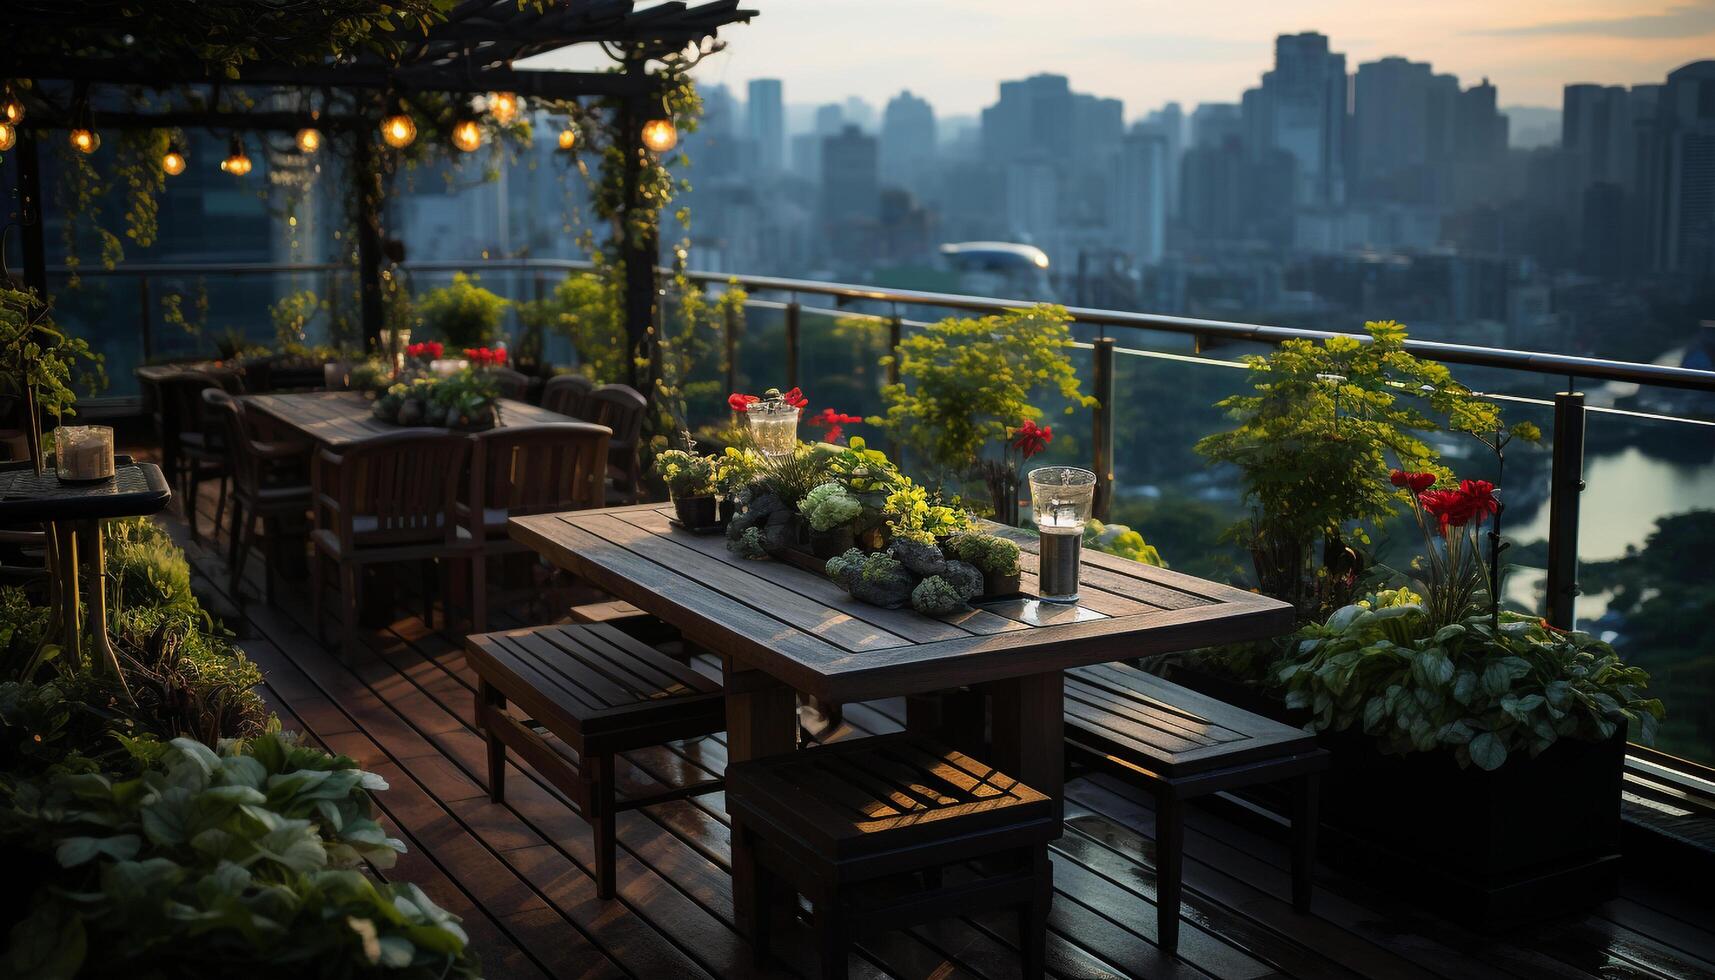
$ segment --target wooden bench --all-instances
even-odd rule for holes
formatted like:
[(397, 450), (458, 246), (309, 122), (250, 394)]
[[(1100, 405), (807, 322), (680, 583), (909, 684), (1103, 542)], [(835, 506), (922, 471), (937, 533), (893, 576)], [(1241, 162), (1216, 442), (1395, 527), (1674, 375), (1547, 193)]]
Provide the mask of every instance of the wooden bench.
[[(594, 874), (600, 898), (613, 898), (615, 886), (615, 816), (618, 811), (719, 789), (720, 779), (680, 787), (651, 797), (618, 799), (614, 784), (614, 754), (673, 740), (711, 734), (724, 730), (724, 698), (719, 683), (657, 651), (609, 624), (559, 625), (478, 634), (465, 638), (467, 658), (480, 679), (475, 721), (487, 738), (490, 798), (502, 803), (507, 747), (570, 797), (592, 827), (596, 854)], [(543, 730), (577, 751), (576, 766), (548, 743)], [(506, 710), (510, 700), (531, 717), (523, 722)]]
[(1293, 903), (1298, 912), (1309, 911), (1317, 818), (1318, 773), (1329, 765), (1328, 753), (1318, 747), (1312, 734), (1221, 702), (1125, 664), (1107, 664), (1066, 670), (1064, 719), (1069, 759), (1112, 771), (1142, 784), (1156, 795), (1158, 944), (1165, 953), (1176, 953), (1182, 888), (1183, 802), (1199, 795), (1289, 779), (1295, 780), (1292, 818), (1293, 852)]
[[(1061, 833), (1051, 799), (980, 762), (919, 737), (900, 732), (733, 764), (727, 771), (727, 805), (733, 817), (733, 873), (735, 881), (752, 881), (753, 951), (761, 968), (768, 955), (770, 908), (782, 884), (811, 900), (823, 977), (845, 977), (850, 944), (862, 934), (907, 927), (984, 909), (1017, 908), (1025, 978), (1042, 976), (1052, 876), (1046, 845)], [(982, 861), (981, 867), (949, 884), (943, 874), (950, 866)]]

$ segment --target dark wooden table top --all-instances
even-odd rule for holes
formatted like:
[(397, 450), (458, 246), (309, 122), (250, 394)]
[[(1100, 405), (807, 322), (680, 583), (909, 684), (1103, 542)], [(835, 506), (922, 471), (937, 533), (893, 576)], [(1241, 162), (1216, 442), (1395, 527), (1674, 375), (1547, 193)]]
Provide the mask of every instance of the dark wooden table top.
[[(336, 450), (364, 440), (383, 435), (426, 430), (433, 427), (404, 427), (381, 421), (372, 416), (372, 403), (357, 391), (322, 391), (305, 393), (248, 395), (242, 399), (248, 407), (265, 414), (309, 441)], [(579, 421), (514, 399), (500, 399), (498, 403), (500, 427)]]
[(163, 510), (171, 500), (171, 490), (158, 466), (153, 463), (136, 463), (128, 455), (115, 456), (115, 474), (111, 479), (83, 482), (61, 482), (52, 466), (38, 476), (28, 461), (0, 464), (0, 524), (27, 523), (63, 520), (88, 520), (150, 515)]
[(141, 380), (148, 382), (158, 382), (189, 373), (198, 373), (218, 377), (242, 373), (240, 367), (232, 362), (200, 361), (188, 361), (184, 362), (143, 365), (134, 369), (134, 375)]
[[(1292, 608), (1279, 601), (1180, 573), (1086, 550), (1081, 575), (1081, 601), (1076, 607), (1010, 602), (931, 619), (910, 609), (889, 610), (858, 602), (824, 577), (775, 560), (744, 560), (728, 552), (721, 535), (695, 535), (669, 526), (669, 505), (650, 504), (513, 518), (509, 523), (512, 536), (562, 567), (675, 626), (705, 646), (826, 701), (841, 702), (932, 691), (1144, 655), (1270, 637), (1292, 629)], [(1035, 593), (1034, 541), (1025, 543), (1023, 592)]]

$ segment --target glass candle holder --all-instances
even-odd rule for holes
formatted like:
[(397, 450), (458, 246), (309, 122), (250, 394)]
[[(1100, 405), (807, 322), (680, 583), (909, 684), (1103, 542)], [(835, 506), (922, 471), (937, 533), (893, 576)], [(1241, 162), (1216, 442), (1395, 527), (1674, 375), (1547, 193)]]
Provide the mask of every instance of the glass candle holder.
[(86, 482), (112, 478), (115, 474), (113, 428), (106, 426), (62, 426), (54, 430), (56, 473), (60, 480), (70, 482)]
[(1059, 466), (1038, 468), (1029, 474), (1033, 518), (1040, 532), (1039, 577), (1039, 597), (1042, 601), (1058, 603), (1077, 602), (1083, 533), (1092, 509), (1096, 475), (1089, 470)]
[(461, 358), (456, 359), (446, 358), (431, 360), (429, 367), (430, 373), (436, 377), (446, 378), (457, 374), (469, 365), (469, 361)]
[(750, 404), (745, 414), (747, 425), (757, 449), (766, 456), (773, 457), (789, 456), (795, 452), (797, 443), (796, 432), (801, 409), (781, 402), (756, 402)]

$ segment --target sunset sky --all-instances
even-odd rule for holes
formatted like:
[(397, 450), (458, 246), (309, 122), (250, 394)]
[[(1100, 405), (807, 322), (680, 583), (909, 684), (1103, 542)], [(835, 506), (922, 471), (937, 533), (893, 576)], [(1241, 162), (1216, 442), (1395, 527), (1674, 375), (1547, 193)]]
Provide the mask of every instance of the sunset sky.
[(1276, 34), (1319, 29), (1348, 59), (1348, 67), (1386, 55), (1403, 55), (1458, 75), (1468, 85), (1487, 75), (1498, 87), (1501, 104), (1559, 106), (1567, 82), (1631, 83), (1658, 80), (1685, 62), (1715, 57), (1715, 0), (1446, 0), (1385, 3), (1368, 0), (744, 0), (761, 13), (752, 23), (722, 31), (731, 47), (699, 68), (699, 81), (742, 87), (751, 77), (781, 77), (789, 103), (821, 103), (857, 94), (879, 106), (904, 87), (928, 97), (940, 114), (972, 113), (995, 100), (997, 81), (1045, 71), (1069, 75), (1075, 89), (1125, 99), (1129, 116), (1165, 102), (1235, 101), (1270, 63)]

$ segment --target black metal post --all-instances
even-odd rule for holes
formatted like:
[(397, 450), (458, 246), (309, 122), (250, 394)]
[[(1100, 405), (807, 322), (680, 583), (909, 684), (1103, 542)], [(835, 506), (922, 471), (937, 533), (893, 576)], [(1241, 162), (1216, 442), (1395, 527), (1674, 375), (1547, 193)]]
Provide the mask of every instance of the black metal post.
[(737, 310), (729, 304), (725, 309), (723, 325), (725, 389), (729, 394), (738, 391), (738, 366), (737, 359), (738, 337)]
[(365, 350), (380, 351), (384, 317), (380, 268), (381, 254), (381, 179), (374, 144), (375, 134), (368, 129), (355, 132), (354, 177), (357, 183), (357, 229), (362, 331)]
[[(38, 148), (36, 134), (32, 129), (20, 128), (17, 133), (15, 148), (19, 199), (19, 220), (23, 249), (24, 286), (44, 303), (49, 302)], [(28, 452), (39, 474), (45, 462), (41, 444), (40, 415), (35, 398), (35, 386), (23, 383), (26, 443)], [(53, 553), (53, 527), (49, 526), (50, 558)]]
[(785, 311), (785, 342), (786, 374), (785, 385), (788, 389), (799, 386), (800, 360), (800, 322), (801, 304), (795, 300), (787, 304)]
[(1565, 391), (1556, 394), (1552, 438), (1552, 459), (1547, 592), (1548, 620), (1554, 626), (1565, 629), (1573, 628), (1575, 621), (1575, 602), (1579, 591), (1577, 581), (1580, 496), (1584, 488), (1583, 469), (1586, 418), (1583, 392)]
[[(656, 351), (656, 294), (655, 267), (659, 251), (657, 230), (653, 221), (647, 222), (647, 228), (639, 228), (634, 219), (648, 207), (641, 197), (642, 172), (648, 161), (641, 134), (646, 108), (642, 94), (634, 94), (623, 100), (619, 130), (623, 160), (624, 206), (620, 229), (628, 346), (633, 356), (628, 362), (630, 383), (652, 400), (655, 389)], [(639, 81), (635, 91), (641, 93), (645, 64), (640, 58), (627, 60), (626, 73)], [(640, 358), (649, 368), (649, 377), (643, 377), (638, 368)]]
[(1093, 394), (1098, 401), (1093, 411), (1093, 427), (1092, 470), (1096, 475), (1093, 515), (1098, 520), (1107, 521), (1110, 516), (1114, 485), (1114, 440), (1115, 342), (1112, 338), (1102, 337), (1094, 341), (1093, 360), (1094, 367)]
[(140, 340), (143, 360), (146, 362), (153, 357), (153, 335), (150, 278), (147, 274), (139, 276), (139, 299), (140, 307), (139, 314)]

